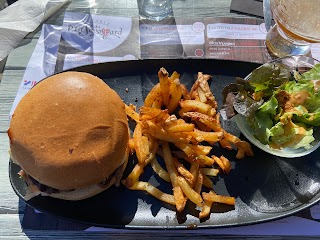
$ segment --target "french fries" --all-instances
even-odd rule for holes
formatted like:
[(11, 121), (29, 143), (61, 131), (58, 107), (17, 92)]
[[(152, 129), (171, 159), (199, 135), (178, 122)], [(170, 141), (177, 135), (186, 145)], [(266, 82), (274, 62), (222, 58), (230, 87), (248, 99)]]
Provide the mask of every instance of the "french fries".
[[(126, 106), (125, 110), (128, 117), (136, 122), (136, 126), (133, 132), (133, 136), (129, 141), (130, 152), (136, 154), (138, 160), (126, 179), (121, 182), (130, 190), (138, 190), (147, 192), (161, 201), (175, 206), (179, 213), (185, 209), (187, 201), (191, 201), (200, 209), (199, 218), (209, 217), (213, 203), (222, 203), (234, 206), (236, 200), (232, 197), (219, 195), (213, 191), (214, 184), (211, 178), (217, 177), (221, 172), (227, 174), (231, 171), (231, 163), (226, 157), (213, 155), (211, 153), (214, 147), (220, 146), (228, 150), (237, 149), (236, 158), (240, 159), (253, 154), (250, 144), (227, 132), (221, 127), (220, 116), (217, 112), (217, 103), (210, 89), (208, 82), (212, 77), (200, 72), (190, 91), (179, 80), (180, 75), (174, 71), (170, 77), (165, 68), (160, 68), (158, 74), (159, 82), (151, 90), (145, 98), (144, 105), (140, 108), (138, 113), (133, 105)], [(165, 193), (149, 183), (139, 180), (145, 168), (149, 164), (157, 175), (165, 181), (172, 183), (172, 193)], [(163, 159), (164, 166), (160, 164)], [(157, 158), (157, 154), (162, 158)]]

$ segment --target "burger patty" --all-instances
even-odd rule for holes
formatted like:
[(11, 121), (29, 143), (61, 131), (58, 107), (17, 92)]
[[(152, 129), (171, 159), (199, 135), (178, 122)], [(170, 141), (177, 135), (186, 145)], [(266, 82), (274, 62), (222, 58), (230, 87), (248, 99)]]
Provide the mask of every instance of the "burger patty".
[[(28, 185), (32, 184), (37, 186), (40, 191), (48, 194), (57, 193), (62, 192), (60, 191), (66, 192), (75, 190), (76, 189), (66, 190), (61, 190), (54, 188), (48, 186), (39, 182), (35, 179), (26, 173), (25, 171), (21, 170), (20, 172), (19, 170), (19, 175), (23, 178), (27, 185)], [(97, 184), (98, 186), (102, 188), (106, 188), (110, 186), (111, 181), (114, 177), (116, 178), (116, 182), (119, 182), (122, 175), (122, 165), (114, 171), (109, 177)]]

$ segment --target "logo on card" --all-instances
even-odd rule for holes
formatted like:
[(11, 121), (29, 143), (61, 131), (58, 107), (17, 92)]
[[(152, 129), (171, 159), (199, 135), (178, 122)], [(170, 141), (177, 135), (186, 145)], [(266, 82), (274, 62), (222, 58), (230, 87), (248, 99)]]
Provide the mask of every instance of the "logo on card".
[(23, 83), (23, 85), (25, 89), (29, 89), (36, 85), (37, 83), (38, 82), (33, 80), (33, 81), (24, 80)]
[(109, 27), (109, 23), (105, 23), (107, 24), (103, 24), (83, 25), (71, 25), (73, 24), (68, 25), (68, 27), (67, 31), (69, 32), (73, 32), (79, 35), (80, 36), (88, 36), (99, 35), (103, 38), (101, 39), (106, 39), (109, 37), (115, 37), (120, 39), (122, 35), (122, 31), (123, 31), (122, 27)]
[(63, 27), (62, 36), (66, 42), (67, 42), (73, 47), (85, 52), (103, 52), (108, 51), (114, 49), (124, 42), (130, 34), (132, 25), (132, 19), (123, 17), (115, 17), (98, 15), (94, 15), (78, 13), (66, 13)]

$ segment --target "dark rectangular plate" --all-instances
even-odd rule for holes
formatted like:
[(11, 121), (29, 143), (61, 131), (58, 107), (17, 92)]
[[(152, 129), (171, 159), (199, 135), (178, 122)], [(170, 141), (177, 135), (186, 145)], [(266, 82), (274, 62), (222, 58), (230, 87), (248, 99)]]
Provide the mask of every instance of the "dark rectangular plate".
[[(213, 154), (219, 156), (223, 155), (230, 159), (232, 164), (232, 170), (228, 175), (220, 174), (220, 176), (213, 179), (215, 185), (214, 190), (219, 194), (224, 194), (236, 197), (236, 203), (235, 207), (218, 204), (213, 205), (211, 217), (200, 221), (197, 217), (199, 212), (190, 202), (183, 213), (177, 214), (173, 207), (163, 203), (142, 191), (131, 191), (122, 186), (118, 188), (113, 187), (92, 198), (80, 201), (67, 201), (45, 197), (36, 197), (26, 202), (31, 206), (43, 212), (65, 219), (92, 224), (91, 225), (121, 228), (169, 229), (193, 227), (223, 227), (244, 225), (273, 220), (296, 213), (315, 204), (319, 199), (320, 195), (319, 191), (313, 191), (320, 185), (320, 167), (319, 150), (305, 157), (290, 159), (275, 157), (253, 147), (255, 156), (241, 160), (235, 160), (236, 151), (228, 151), (216, 145), (213, 149)], [(211, 88), (221, 109), (222, 103), (221, 92), (225, 85), (235, 81), (235, 76), (244, 77), (260, 65), (253, 63), (219, 60), (175, 59), (166, 60), (160, 59), (158, 60), (142, 60), (105, 63), (81, 67), (73, 70), (91, 73), (103, 79), (112, 88), (117, 91), (126, 104), (133, 103), (139, 107), (143, 104), (143, 100), (153, 85), (158, 82), (157, 73), (160, 67), (165, 67), (169, 73), (176, 71), (181, 74), (181, 81), (190, 89), (199, 71), (212, 75)], [(25, 183), (16, 175), (20, 168), (11, 162), (9, 172), (12, 185), (17, 194), (23, 199), (25, 192)], [(142, 180), (149, 181), (164, 191), (170, 193), (172, 187), (154, 175), (150, 167), (146, 167)], [(233, 121), (222, 121), (222, 126), (231, 133), (244, 139), (239, 130)], [(133, 166), (135, 159), (131, 157), (127, 171)]]

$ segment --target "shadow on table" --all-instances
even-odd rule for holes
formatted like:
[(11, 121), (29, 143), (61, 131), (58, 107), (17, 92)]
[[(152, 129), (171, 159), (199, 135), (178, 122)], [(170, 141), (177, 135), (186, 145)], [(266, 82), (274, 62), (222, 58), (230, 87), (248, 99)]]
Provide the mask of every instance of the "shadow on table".
[(53, 216), (39, 212), (27, 205), (24, 212), (24, 216), (20, 219), (23, 230), (68, 230), (72, 231), (79, 230), (84, 230), (92, 226), (88, 224), (84, 224), (66, 220)]

